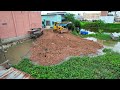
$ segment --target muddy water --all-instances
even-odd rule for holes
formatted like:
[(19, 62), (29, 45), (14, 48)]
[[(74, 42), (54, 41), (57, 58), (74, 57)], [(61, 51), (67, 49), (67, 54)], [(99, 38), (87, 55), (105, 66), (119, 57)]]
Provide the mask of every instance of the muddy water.
[[(10, 64), (17, 64), (21, 59), (26, 57), (30, 57), (30, 53), (31, 54), (29, 50), (30, 50), (32, 43), (32, 41), (30, 40), (26, 40), (28, 41), (24, 41), (24, 42), (17, 45), (10, 47), (7, 51), (6, 49), (5, 55), (7, 59), (8, 59)], [(1, 64), (4, 60), (5, 62), (5, 59), (3, 55), (3, 52), (0, 57), (0, 62)]]
[(116, 52), (120, 53), (120, 42), (115, 41), (111, 40), (106, 41), (108, 40), (99, 40), (95, 38), (91, 37), (87, 37), (87, 38), (84, 39), (92, 40), (99, 43), (100, 45), (101, 43), (104, 47), (105, 48), (109, 48)]

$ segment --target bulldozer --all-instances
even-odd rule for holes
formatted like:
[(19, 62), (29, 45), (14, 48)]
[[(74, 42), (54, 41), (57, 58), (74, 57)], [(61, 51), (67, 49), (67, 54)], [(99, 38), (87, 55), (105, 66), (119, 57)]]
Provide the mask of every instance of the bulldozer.
[(67, 24), (56, 22), (55, 21), (53, 28), (53, 32), (57, 32), (61, 34), (62, 33), (68, 33), (68, 29), (65, 27)]

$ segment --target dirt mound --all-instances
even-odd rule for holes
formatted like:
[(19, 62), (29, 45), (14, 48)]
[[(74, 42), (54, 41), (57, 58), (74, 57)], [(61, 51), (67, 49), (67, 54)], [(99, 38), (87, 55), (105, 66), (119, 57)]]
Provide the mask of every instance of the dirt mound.
[(89, 40), (83, 39), (79, 37), (75, 36), (70, 33), (66, 33), (62, 34), (55, 33), (51, 30), (45, 30), (43, 35), (39, 38), (37, 40), (31, 49), (32, 54), (31, 59), (31, 60), (40, 64), (41, 65), (51, 65), (60, 63), (62, 61), (69, 56), (77, 56), (90, 54), (94, 54), (96, 53), (98, 49), (102, 48), (102, 46), (97, 43), (94, 42)]

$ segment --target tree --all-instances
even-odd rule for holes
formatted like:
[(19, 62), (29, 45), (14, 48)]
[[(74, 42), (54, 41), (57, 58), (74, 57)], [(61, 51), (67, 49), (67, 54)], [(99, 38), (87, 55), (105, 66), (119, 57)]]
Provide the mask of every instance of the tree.
[(79, 33), (81, 26), (81, 24), (79, 20), (76, 20), (74, 21), (75, 29), (77, 32), (78, 33)]
[(74, 21), (75, 27), (79, 27), (80, 29), (81, 25), (79, 20), (76, 20)]
[(81, 25), (80, 21), (75, 19), (75, 15), (73, 14), (67, 13), (65, 16), (65, 20), (73, 23), (68, 25), (68, 29), (69, 29), (73, 30), (71, 31), (76, 30), (78, 34), (81, 26)]
[(68, 13), (65, 15), (65, 20), (68, 21), (69, 21), (73, 23), (74, 23), (75, 19), (74, 16), (76, 15)]

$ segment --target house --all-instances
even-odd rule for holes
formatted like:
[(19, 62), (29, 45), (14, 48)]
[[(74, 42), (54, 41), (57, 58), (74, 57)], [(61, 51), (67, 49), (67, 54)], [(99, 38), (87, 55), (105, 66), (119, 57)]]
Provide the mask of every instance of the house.
[(100, 14), (101, 13), (83, 13), (83, 16), (84, 20), (88, 20), (91, 21), (95, 20), (99, 20)]
[(80, 14), (76, 15), (75, 14), (75, 19), (80, 20), (80, 21), (84, 20), (84, 17)]
[(27, 11), (0, 11), (0, 38), (1, 38), (3, 43), (11, 42), (15, 40), (23, 39), (24, 38), (29, 37), (28, 30), (32, 29), (33, 28), (42, 28), (41, 13), (42, 12)]
[(115, 15), (115, 13), (114, 12), (102, 11), (101, 10), (100, 20), (104, 21), (106, 23), (114, 23)]
[(56, 22), (61, 22), (65, 20), (64, 15), (65, 17), (66, 12), (56, 12), (54, 13), (48, 13), (45, 15), (41, 15), (42, 17), (42, 26), (45, 27), (49, 27), (47, 28), (53, 27), (55, 21)]

